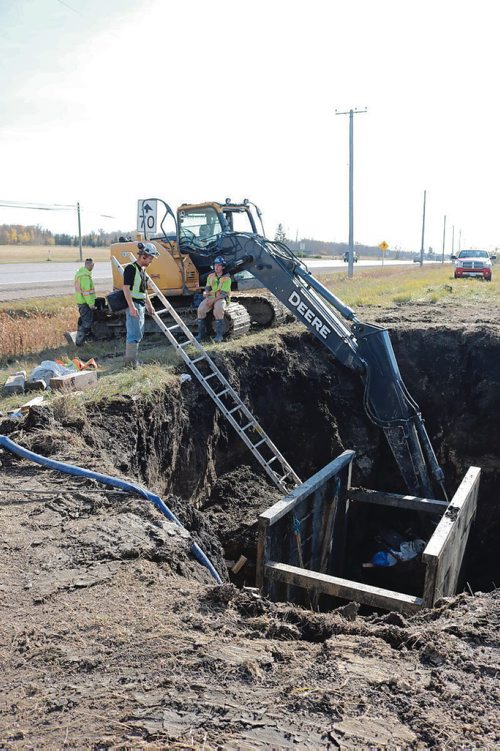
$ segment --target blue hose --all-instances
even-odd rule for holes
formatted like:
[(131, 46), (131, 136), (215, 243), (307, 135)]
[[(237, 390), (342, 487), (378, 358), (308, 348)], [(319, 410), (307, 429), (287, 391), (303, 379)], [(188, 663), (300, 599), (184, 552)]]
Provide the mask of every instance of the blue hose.
[[(46, 458), (24, 448), (7, 437), (0, 434), (0, 446), (17, 455), (41, 465), (68, 474), (90, 478), (107, 485), (136, 493), (152, 502), (168, 520), (183, 528), (183, 526), (174, 514), (161, 499), (158, 495), (152, 493), (138, 484), (126, 481), (72, 465)], [(195, 558), (207, 569), (218, 584), (222, 584), (222, 580), (213, 565), (205, 554), (197, 544), (193, 542), (191, 550)]]

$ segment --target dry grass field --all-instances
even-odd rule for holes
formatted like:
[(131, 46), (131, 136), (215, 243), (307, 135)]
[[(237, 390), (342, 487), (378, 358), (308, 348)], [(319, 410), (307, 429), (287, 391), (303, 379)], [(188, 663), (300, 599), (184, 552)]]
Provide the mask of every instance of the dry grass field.
[(76, 306), (66, 304), (53, 311), (35, 307), (25, 311), (15, 310), (0, 310), (0, 361), (8, 359), (15, 359), (33, 354), (58, 345), (64, 341), (64, 331), (75, 329), (78, 315)]
[[(5, 245), (0, 245), (0, 263), (30, 263), (53, 262), (75, 262), (80, 261), (79, 248), (71, 246), (49, 246), (29, 245), (25, 246)], [(83, 258), (90, 257), (97, 261), (104, 261), (109, 260), (110, 254), (109, 247), (93, 248), (83, 247), (82, 252)]]

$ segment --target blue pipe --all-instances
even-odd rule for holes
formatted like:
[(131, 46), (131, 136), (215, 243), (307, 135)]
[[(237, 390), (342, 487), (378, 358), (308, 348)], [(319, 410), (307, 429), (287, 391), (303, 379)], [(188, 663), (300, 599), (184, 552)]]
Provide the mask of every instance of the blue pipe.
[[(167, 519), (183, 529), (181, 523), (160, 497), (135, 483), (126, 481), (72, 465), (46, 458), (24, 448), (7, 437), (0, 434), (0, 446), (17, 455), (41, 465), (65, 473), (90, 478), (107, 485), (136, 493), (152, 502)], [(223, 584), (222, 580), (213, 565), (205, 554), (197, 544), (193, 542), (191, 550), (195, 558), (207, 569), (218, 584)]]

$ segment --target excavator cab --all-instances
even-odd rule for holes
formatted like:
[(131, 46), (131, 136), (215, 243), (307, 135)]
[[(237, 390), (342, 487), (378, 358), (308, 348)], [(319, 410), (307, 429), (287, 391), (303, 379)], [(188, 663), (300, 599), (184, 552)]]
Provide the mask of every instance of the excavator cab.
[(209, 253), (222, 235), (233, 232), (250, 233), (257, 234), (256, 224), (249, 203), (236, 204), (227, 199), (224, 204), (213, 202), (201, 204), (184, 204), (179, 207), (177, 214), (178, 224), (179, 242), (181, 253), (193, 253), (196, 264), (196, 254), (199, 250), (203, 256)]
[[(190, 256), (200, 275), (200, 284), (203, 284), (206, 277), (211, 270), (211, 252), (216, 252), (217, 244), (223, 236), (233, 232), (257, 234), (257, 227), (250, 203), (247, 199), (242, 203), (234, 203), (227, 199), (225, 203), (211, 202), (200, 204), (184, 204), (179, 207), (177, 214), (180, 252)], [(241, 271), (233, 276), (233, 290), (239, 290), (261, 288), (261, 284), (249, 271)], [(260, 211), (255, 207), (258, 214), (260, 218)]]

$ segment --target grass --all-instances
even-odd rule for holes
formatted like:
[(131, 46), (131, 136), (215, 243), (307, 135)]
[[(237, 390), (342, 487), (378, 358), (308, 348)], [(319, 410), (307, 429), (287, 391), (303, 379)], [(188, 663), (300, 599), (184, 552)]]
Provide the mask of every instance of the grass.
[[(76, 262), (80, 261), (79, 247), (70, 246), (6, 245), (0, 245), (0, 264), (5, 263), (30, 263), (53, 262)], [(105, 247), (95, 248), (83, 247), (82, 250), (83, 259), (91, 257), (96, 261), (108, 261), (110, 257), (110, 247)]]
[(349, 279), (345, 275), (325, 274), (320, 277), (322, 283), (347, 304), (356, 307), (374, 306), (387, 308), (405, 304), (427, 303), (438, 304), (465, 302), (500, 301), (500, 289), (494, 269), (494, 280), (490, 283), (474, 279), (466, 279), (454, 280), (452, 268), (449, 264), (444, 266), (438, 265), (427, 267), (399, 267), (358, 271), (353, 279)]
[(75, 329), (78, 317), (78, 312), (74, 302), (69, 298), (63, 298), (66, 302), (57, 302), (53, 297), (46, 300), (19, 301), (15, 303), (5, 303), (0, 306), (0, 363), (5, 362), (32, 354), (39, 354), (45, 349), (54, 347), (64, 341), (64, 331)]
[[(77, 355), (83, 360), (93, 357), (98, 361), (100, 377), (96, 388), (70, 398), (70, 404), (75, 398), (79, 403), (111, 398), (119, 394), (146, 397), (159, 388), (172, 387), (179, 382), (177, 373), (183, 364), (162, 336), (156, 346), (141, 345), (140, 358), (146, 364), (134, 371), (123, 368), (124, 339), (87, 344), (77, 350), (66, 343), (63, 335), (65, 330), (75, 330), (78, 313), (72, 296), (57, 298), (47, 298), (0, 304), (0, 385), (16, 370), (26, 370), (28, 374), (43, 360), (63, 359)], [(353, 280), (342, 274), (323, 274), (320, 280), (345, 303), (357, 309), (360, 319), (362, 315), (359, 309), (365, 307), (394, 308), (425, 303), (443, 307), (447, 305), (471, 305), (481, 309), (483, 304), (500, 303), (500, 288), (494, 269), (494, 282), (488, 283), (472, 279), (453, 280), (450, 265), (412, 268), (373, 269), (357, 272)], [(280, 338), (276, 332), (265, 330), (241, 339), (214, 346), (216, 350), (223, 352), (236, 348), (249, 347), (264, 343), (280, 347)], [(30, 394), (0, 399), (0, 410), (5, 411), (17, 407), (29, 399)], [(46, 394), (46, 398), (52, 401), (62, 397)]]
[(163, 339), (155, 346), (145, 344), (140, 351), (140, 360), (144, 363), (135, 370), (123, 368), (124, 339), (118, 339), (107, 342), (90, 343), (78, 348), (72, 347), (66, 343), (56, 348), (42, 350), (35, 355), (12, 358), (0, 365), (0, 384), (4, 383), (8, 376), (19, 370), (25, 370), (28, 375), (43, 360), (66, 360), (75, 356), (84, 361), (93, 357), (98, 364), (99, 380), (97, 386), (84, 392), (62, 396), (57, 393), (48, 391), (28, 393), (0, 398), (0, 410), (5, 413), (20, 406), (34, 396), (43, 396), (45, 401), (53, 403), (56, 409), (64, 409), (61, 405), (57, 406), (59, 399), (67, 403), (67, 409), (71, 410), (78, 405), (97, 402), (124, 394), (130, 397), (146, 398), (162, 387), (172, 387), (180, 382), (174, 371), (179, 368), (180, 361), (176, 354)]

